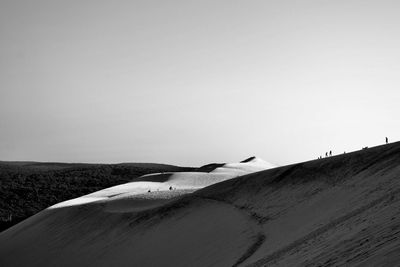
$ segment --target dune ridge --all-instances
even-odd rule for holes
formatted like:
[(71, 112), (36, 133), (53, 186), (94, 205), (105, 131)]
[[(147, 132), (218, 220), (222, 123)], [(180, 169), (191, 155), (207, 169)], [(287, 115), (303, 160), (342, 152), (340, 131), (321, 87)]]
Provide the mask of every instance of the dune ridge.
[[(122, 188), (95, 193), (91, 197), (105, 197), (110, 198), (72, 205), (65, 205), (46, 210), (0, 234), (0, 264), (7, 266), (22, 266), (27, 263), (31, 266), (185, 266), (339, 266), (343, 265), (362, 266), (394, 266), (399, 264), (400, 224), (400, 142), (337, 156), (248, 173), (238, 173), (233, 178), (222, 180), (208, 186), (187, 188), (184, 179), (173, 175), (166, 177), (149, 176), (140, 178), (138, 183), (156, 183), (160, 186), (172, 184), (183, 190), (191, 190), (160, 204), (134, 211), (129, 209), (133, 202), (112, 206), (113, 201), (137, 196), (128, 191), (118, 195), (111, 195)], [(209, 173), (218, 175), (237, 168), (235, 164)], [(159, 194), (169, 193), (169, 189), (159, 188)], [(204, 181), (216, 181), (206, 175)]]

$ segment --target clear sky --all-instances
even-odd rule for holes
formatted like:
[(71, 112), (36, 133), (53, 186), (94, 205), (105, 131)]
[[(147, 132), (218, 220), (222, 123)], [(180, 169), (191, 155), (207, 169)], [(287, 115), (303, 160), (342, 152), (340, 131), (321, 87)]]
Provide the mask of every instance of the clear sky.
[(165, 1), (35, 0), (0, 0), (0, 159), (79, 162), (158, 162), (193, 166), (213, 162), (235, 162), (254, 155), (279, 165), (316, 158), (329, 150), (340, 153), (383, 143), (386, 135), (392, 141), (400, 139), (400, 1), (337, 0), (333, 1), (232, 1)]

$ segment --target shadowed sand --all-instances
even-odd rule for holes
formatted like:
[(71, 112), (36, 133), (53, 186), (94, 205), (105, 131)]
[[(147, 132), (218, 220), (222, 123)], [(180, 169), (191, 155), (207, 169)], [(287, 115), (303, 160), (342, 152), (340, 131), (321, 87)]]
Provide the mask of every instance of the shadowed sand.
[[(399, 250), (400, 238), (400, 142), (328, 158), (260, 171), (242, 164), (251, 164), (247, 162), (224, 166), (196, 177), (192, 174), (161, 174), (142, 177), (138, 181), (103, 190), (68, 202), (61, 203), (34, 216), (0, 234), (0, 266), (266, 266), (396, 266), (400, 264)], [(168, 190), (171, 185), (175, 190)]]

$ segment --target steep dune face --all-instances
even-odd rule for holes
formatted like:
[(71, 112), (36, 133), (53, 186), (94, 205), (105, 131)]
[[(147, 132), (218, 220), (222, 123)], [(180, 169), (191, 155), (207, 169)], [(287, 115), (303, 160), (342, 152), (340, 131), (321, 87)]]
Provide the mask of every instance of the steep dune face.
[[(136, 204), (128, 199), (138, 197), (127, 190), (127, 195), (113, 196), (114, 189), (97, 194), (98, 199), (89, 203), (49, 209), (0, 234), (0, 266), (22, 266), (28, 264), (34, 266), (111, 266), (276, 266), (334, 266), (338, 265), (367, 266), (395, 266), (400, 264), (399, 249), (400, 239), (400, 142), (343, 155), (246, 174), (234, 179), (227, 179), (199, 190), (202, 186), (187, 188), (183, 177), (170, 175), (166, 177), (149, 176), (138, 183), (173, 183), (177, 188), (182, 185), (182, 195), (165, 202), (135, 211), (131, 210)], [(216, 168), (211, 174), (225, 173), (229, 169), (237, 169), (235, 164), (220, 169)], [(113, 198), (119, 198), (126, 202), (112, 207)], [(215, 181), (215, 177), (206, 177), (204, 181)], [(159, 194), (167, 193), (159, 188)]]
[(259, 266), (269, 265), (280, 266), (307, 265), (311, 266), (348, 265), (359, 265), (391, 266), (399, 264), (400, 257), (396, 256), (400, 241), (400, 143), (391, 144), (329, 158), (291, 165), (241, 177), (232, 181), (221, 183), (198, 192), (199, 196), (218, 200), (244, 210), (259, 222), (259, 234), (265, 235), (265, 240), (254, 253), (243, 262), (244, 265)]

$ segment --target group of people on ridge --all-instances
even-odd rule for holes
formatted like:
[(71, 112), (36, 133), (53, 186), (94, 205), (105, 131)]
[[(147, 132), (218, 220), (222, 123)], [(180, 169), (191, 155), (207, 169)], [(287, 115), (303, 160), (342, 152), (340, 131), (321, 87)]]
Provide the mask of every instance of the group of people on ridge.
[[(330, 149), (329, 153), (329, 155), (327, 151), (325, 154), (325, 157), (327, 157), (329, 156), (327, 155), (332, 156), (332, 152)], [(324, 157), (320, 156), (319, 155), (318, 159), (322, 159)]]
[[(329, 153), (329, 155), (327, 151), (325, 154), (325, 157), (332, 156), (332, 152), (330, 149)], [(385, 137), (385, 141), (387, 145), (389, 142), (388, 137)], [(319, 155), (318, 159), (322, 159), (324, 157), (320, 156)], [(369, 147), (365, 147), (362, 149), (366, 149)], [(346, 153), (345, 151), (344, 154)]]

